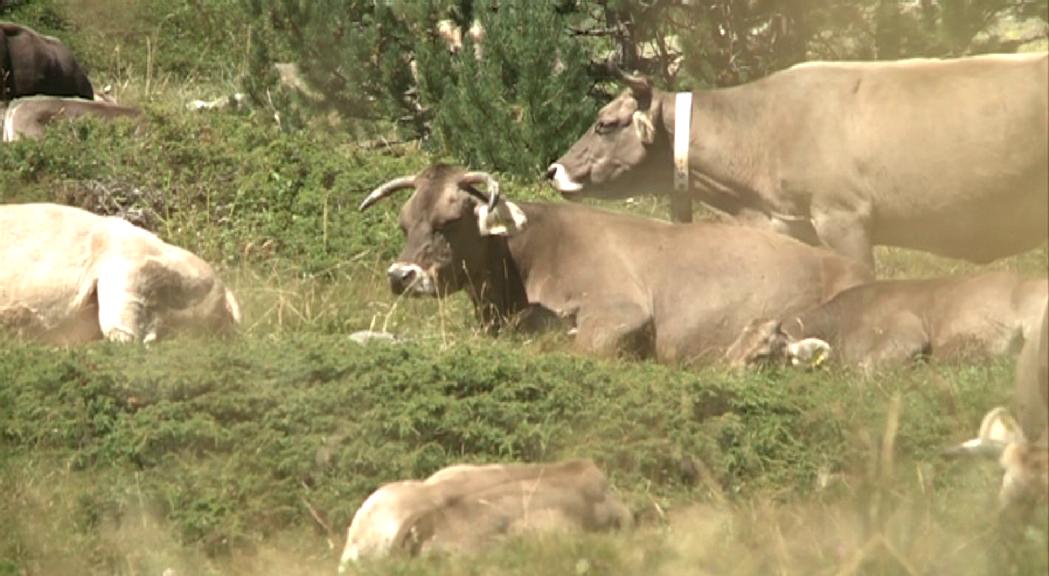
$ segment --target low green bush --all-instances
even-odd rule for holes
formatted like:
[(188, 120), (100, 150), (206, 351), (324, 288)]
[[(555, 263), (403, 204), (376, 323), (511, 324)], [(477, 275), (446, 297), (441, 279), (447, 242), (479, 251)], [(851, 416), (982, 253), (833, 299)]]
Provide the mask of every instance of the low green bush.
[[(850, 373), (735, 376), (715, 371), (687, 372), (653, 364), (599, 361), (561, 353), (535, 354), (530, 344), (508, 339), (467, 338), (446, 349), (437, 341), (420, 339), (397, 345), (359, 346), (344, 337), (302, 334), (282, 338), (252, 337), (220, 343), (191, 340), (162, 343), (150, 349), (103, 344), (72, 350), (55, 350), (12, 343), (0, 349), (0, 477), (6, 483), (18, 478), (21, 470), (44, 462), (104, 481), (83, 488), (75, 505), (75, 529), (88, 536), (98, 525), (123, 522), (130, 496), (174, 527), (180, 544), (215, 555), (256, 543), (290, 527), (310, 525), (301, 500), (305, 497), (341, 531), (365, 496), (384, 481), (423, 476), (455, 462), (542, 461), (574, 457), (593, 457), (637, 510), (653, 498), (665, 506), (688, 499), (747, 498), (769, 493), (784, 503), (809, 497), (825, 475), (862, 472), (880, 439), (888, 395), (902, 393), (906, 404), (897, 444), (902, 461), (936, 462), (944, 443), (969, 433), (986, 407), (1007, 397), (1010, 366), (918, 368), (869, 379)], [(952, 465), (940, 462), (936, 482), (950, 486)], [(0, 557), (20, 558), (10, 539), (0, 541)], [(1, 511), (20, 507), (18, 491), (6, 495)]]

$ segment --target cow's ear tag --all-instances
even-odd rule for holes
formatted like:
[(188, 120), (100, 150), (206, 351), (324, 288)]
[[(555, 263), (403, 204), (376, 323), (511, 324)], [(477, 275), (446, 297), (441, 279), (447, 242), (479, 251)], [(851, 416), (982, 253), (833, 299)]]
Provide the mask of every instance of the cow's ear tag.
[(810, 370), (820, 368), (829, 358), (831, 351), (831, 346), (825, 341), (815, 338), (807, 338), (800, 341), (792, 343), (788, 345), (788, 354), (791, 360), (792, 365)]
[(480, 203), (474, 208), (478, 218), (478, 225), (480, 233), (484, 236), (510, 236), (522, 230), (527, 223), (527, 218), (523, 211), (513, 202), (501, 200), (493, 210), (489, 210), (488, 206)]
[(633, 124), (638, 136), (644, 145), (648, 145), (653, 143), (655, 139), (655, 128), (648, 113), (641, 111), (634, 111), (632, 118)]

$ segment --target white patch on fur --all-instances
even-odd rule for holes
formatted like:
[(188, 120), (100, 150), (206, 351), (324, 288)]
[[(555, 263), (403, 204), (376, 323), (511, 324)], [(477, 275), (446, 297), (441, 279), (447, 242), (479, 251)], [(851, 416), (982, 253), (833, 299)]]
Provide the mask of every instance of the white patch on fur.
[(478, 227), (482, 236), (510, 236), (522, 230), (527, 223), (527, 218), (521, 208), (512, 202), (502, 200), (491, 212), (486, 205), (478, 205), (474, 208), (478, 218)]
[(583, 188), (582, 184), (575, 181), (570, 177), (566, 168), (561, 164), (557, 163), (549, 167), (554, 170), (553, 183), (554, 187), (560, 192), (565, 193), (570, 193), (577, 192)]

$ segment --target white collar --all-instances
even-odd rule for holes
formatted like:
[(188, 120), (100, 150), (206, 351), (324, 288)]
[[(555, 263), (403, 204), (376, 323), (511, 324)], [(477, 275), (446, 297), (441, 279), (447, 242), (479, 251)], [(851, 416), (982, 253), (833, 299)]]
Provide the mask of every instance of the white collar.
[(674, 190), (678, 192), (687, 192), (689, 188), (689, 150), (691, 126), (692, 92), (677, 92), (675, 102), (674, 145), (673, 153), (674, 157)]

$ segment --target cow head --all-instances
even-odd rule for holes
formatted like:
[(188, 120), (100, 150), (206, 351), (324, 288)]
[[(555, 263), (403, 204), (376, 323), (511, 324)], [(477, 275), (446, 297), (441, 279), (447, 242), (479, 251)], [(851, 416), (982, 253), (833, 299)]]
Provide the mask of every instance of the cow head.
[(995, 407), (984, 416), (977, 437), (944, 451), (951, 456), (963, 455), (996, 458), (1003, 470), (1003, 477), (999, 495), (999, 501), (1002, 511), (1023, 513), (1031, 503), (1046, 500), (1049, 492), (1049, 434), (1043, 434), (1043, 438), (1037, 443), (1028, 442), (1023, 431), (1008, 410), (1002, 407)]
[(662, 93), (653, 89), (646, 78), (623, 76), (628, 89), (599, 111), (596, 122), (566, 153), (548, 168), (547, 175), (556, 189), (565, 197), (571, 199), (583, 196), (607, 198), (625, 198), (639, 193), (671, 189), (673, 185), (673, 168), (670, 144), (664, 128)]
[[(400, 189), (411, 188), (415, 190), (400, 212), (400, 225), (406, 237), (406, 243), (397, 261), (388, 268), (391, 290), (396, 294), (406, 293), (417, 296), (437, 296), (455, 292), (484, 272), (490, 246), (485, 238), (510, 236), (526, 226), (526, 217), (519, 207), (500, 198), (498, 182), (490, 174), (483, 172), (470, 172), (458, 167), (440, 164), (432, 166), (415, 176), (406, 176), (392, 180), (374, 190), (360, 205), (360, 210), (364, 210), (383, 198)], [(487, 186), (487, 193), (479, 191), (475, 186), (481, 184)]]
[(787, 364), (808, 369), (814, 369), (823, 365), (830, 355), (831, 347), (827, 342), (817, 338), (794, 339), (783, 330), (782, 322), (775, 320), (755, 320), (748, 324), (740, 335), (726, 352), (725, 359), (732, 367), (743, 368)]
[(183, 260), (176, 265), (168, 262), (162, 265), (151, 265), (149, 261), (140, 272), (143, 276), (143, 286), (148, 294), (151, 289), (150, 300), (155, 302), (155, 327), (145, 335), (148, 341), (150, 333), (154, 338), (162, 339), (174, 334), (231, 334), (241, 322), (240, 307), (232, 291), (226, 287), (207, 263), (187, 253)]

